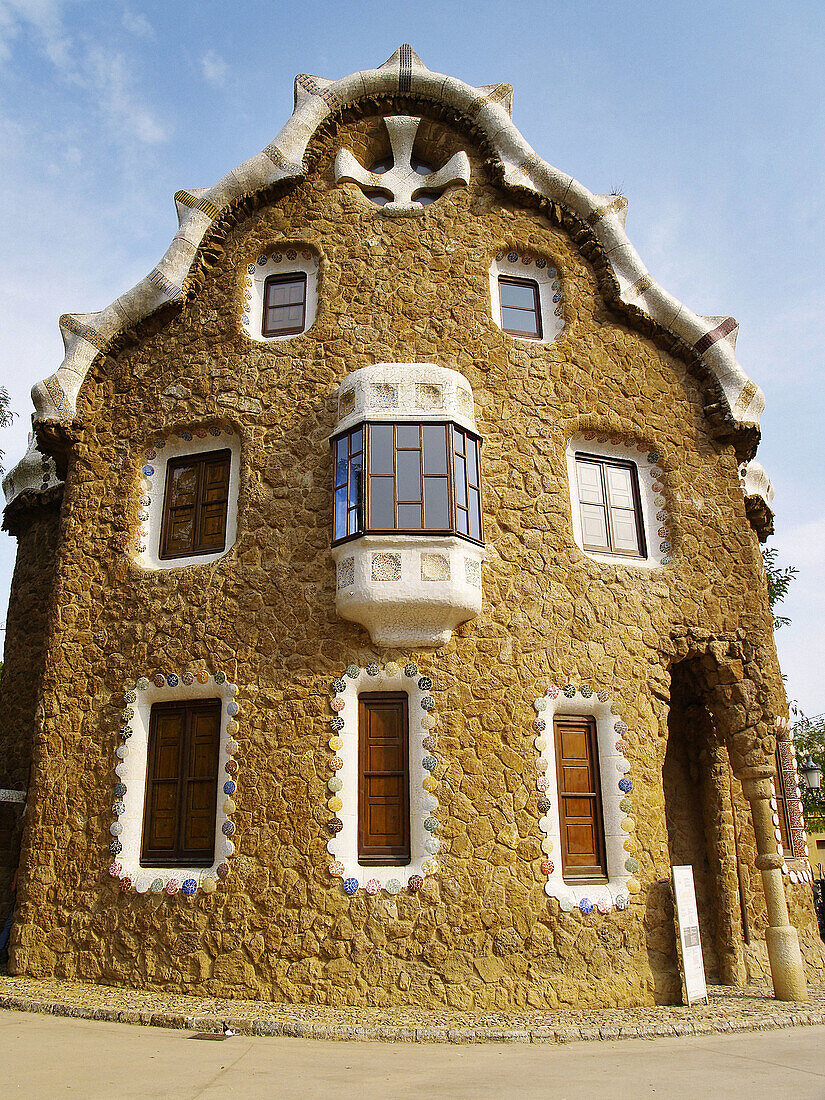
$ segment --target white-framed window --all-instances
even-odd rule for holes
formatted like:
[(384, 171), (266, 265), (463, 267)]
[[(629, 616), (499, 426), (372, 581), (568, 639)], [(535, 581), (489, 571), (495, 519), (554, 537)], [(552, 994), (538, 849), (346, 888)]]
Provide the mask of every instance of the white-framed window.
[(550, 260), (523, 250), (511, 249), (498, 254), (491, 265), (489, 273), (492, 316), (498, 327), (514, 338), (549, 343), (555, 340), (564, 327), (562, 291), (558, 273)]
[(238, 436), (229, 429), (214, 426), (181, 429), (165, 438), (154, 440), (144, 454), (140, 471), (138, 525), (133, 549), (136, 562), (147, 569), (162, 570), (209, 563), (222, 557), (233, 547), (237, 533), (237, 513), (241, 448)]
[(606, 564), (623, 564), (652, 569), (669, 564), (672, 559), (672, 547), (664, 494), (664, 475), (659, 462), (659, 455), (645, 443), (636, 443), (593, 432), (575, 436), (568, 442), (566, 453), (574, 541), (587, 555)]
[(275, 245), (247, 264), (243, 292), (243, 310), (241, 321), (244, 332), (253, 340), (266, 343), (293, 338), (308, 330), (314, 322), (317, 310), (319, 257), (315, 251), (299, 244)]

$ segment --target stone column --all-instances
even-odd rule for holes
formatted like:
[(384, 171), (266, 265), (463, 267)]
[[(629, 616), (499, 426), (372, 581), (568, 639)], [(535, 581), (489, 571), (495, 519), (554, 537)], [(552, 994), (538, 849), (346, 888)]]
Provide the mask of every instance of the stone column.
[(784, 1001), (805, 1001), (809, 999), (797, 932), (790, 924), (781, 868), (783, 861), (776, 851), (776, 842), (770, 800), (772, 796), (770, 775), (767, 769), (745, 768), (741, 777), (744, 793), (751, 807), (757, 850), (756, 867), (761, 871), (767, 910), (768, 924), (766, 939), (775, 997)]

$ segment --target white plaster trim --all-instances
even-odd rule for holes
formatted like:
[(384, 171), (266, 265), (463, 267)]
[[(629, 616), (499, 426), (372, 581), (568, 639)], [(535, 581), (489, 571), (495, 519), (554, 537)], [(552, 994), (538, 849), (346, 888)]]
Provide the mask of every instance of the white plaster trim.
[(246, 196), (285, 179), (299, 180), (304, 174), (303, 157), (310, 139), (333, 112), (366, 98), (403, 93), (438, 101), (473, 119), (489, 143), (504, 172), (504, 186), (520, 187), (562, 204), (591, 225), (606, 254), (620, 289), (621, 300), (638, 308), (693, 347), (718, 383), (735, 422), (744, 425), (756, 425), (764, 408), (764, 394), (743, 372), (734, 356), (736, 322), (724, 317), (700, 317), (665, 292), (647, 271), (625, 233), (626, 199), (595, 194), (539, 157), (511, 122), (509, 87), (504, 97), (488, 87), (475, 88), (456, 78), (431, 72), (408, 45), (401, 46), (385, 64), (332, 82), (301, 74), (296, 80), (295, 110), (274, 141), (208, 189), (177, 193), (180, 227), (164, 256), (150, 274), (99, 313), (63, 315), (60, 322), (67, 355), (55, 373), (32, 388), (36, 419), (72, 420), (78, 392), (93, 361), (119, 333), (171, 301), (183, 301), (184, 288), (202, 238), (221, 211)]
[[(584, 684), (579, 688), (568, 684), (562, 691), (553, 686), (533, 703), (538, 715), (534, 723), (537, 734), (534, 744), (538, 753), (537, 769), (539, 773), (536, 785), (552, 805), (538, 823), (545, 836), (541, 848), (549, 858), (543, 865), (548, 873), (544, 893), (558, 901), (563, 911), (578, 907), (584, 912), (608, 912), (614, 907), (623, 909), (628, 907), (631, 893), (639, 891), (638, 881), (625, 864), (632, 859), (631, 866), (639, 866), (632, 854), (635, 819), (621, 808), (621, 802), (631, 796), (619, 788), (619, 781), (629, 780), (630, 764), (622, 748), (616, 748), (623, 736), (621, 718), (612, 711), (612, 702), (605, 691), (596, 691)], [(608, 879), (606, 884), (568, 884), (563, 878), (561, 834), (553, 722), (554, 714), (594, 716), (596, 722)]]
[[(132, 548), (132, 559), (140, 566), (148, 570), (168, 570), (208, 564), (225, 556), (235, 543), (237, 535), (237, 511), (241, 450), (239, 437), (233, 432), (216, 428), (208, 429), (194, 428), (187, 433), (193, 437), (189, 439), (176, 435), (155, 441), (144, 454), (139, 477), (140, 499), (139, 525)], [(168, 462), (179, 457), (229, 449), (231, 453), (225, 543), (223, 549), (212, 553), (165, 559), (159, 557)]]
[[(111, 855), (110, 874), (120, 879), (123, 890), (135, 889), (139, 893), (164, 891), (169, 894), (177, 892), (188, 879), (207, 892), (213, 892), (219, 879), (229, 875), (228, 858), (234, 853), (234, 841), (223, 833), (224, 824), (230, 821), (225, 804), (232, 796), (224, 793), (224, 785), (230, 781), (237, 784), (237, 767), (235, 763), (227, 765), (238, 749), (233, 737), (238, 732), (236, 695), (238, 689), (220, 672), (215, 674), (182, 672), (156, 675), (160, 683), (143, 678), (124, 694), (127, 704), (122, 714), (123, 727), (130, 735), (118, 747), (115, 784), (123, 783), (127, 790), (115, 804), (122, 801), (123, 807), (114, 817), (112, 837), (122, 844), (122, 852)], [(149, 724), (152, 705), (156, 703), (216, 698), (221, 700), (221, 723), (216, 796), (215, 857), (210, 867), (141, 867), (140, 862), (146, 789)], [(234, 831), (234, 823), (226, 827)]]
[[(618, 565), (649, 570), (671, 564), (673, 552), (664, 493), (664, 476), (658, 453), (644, 444), (614, 443), (615, 435), (589, 433), (574, 435), (567, 444), (566, 457), (574, 542), (588, 557), (607, 565)], [(645, 558), (619, 554), (608, 554), (584, 549), (583, 542), (575, 455), (580, 452), (632, 462), (636, 467), (647, 554)]]
[(770, 509), (775, 495), (775, 490), (765, 470), (759, 462), (752, 461), (741, 464), (739, 472), (743, 493), (746, 497), (756, 496), (762, 499)]
[[(269, 343), (294, 339), (309, 330), (315, 321), (318, 301), (318, 278), (319, 258), (315, 251), (299, 244), (281, 243), (270, 247), (247, 265), (243, 288), (245, 312), (241, 315), (241, 325), (247, 336), (256, 342)], [(266, 280), (270, 275), (306, 273), (306, 298), (304, 327), (301, 333), (266, 336), (262, 334), (263, 310), (263, 288)]]
[(39, 451), (34, 433), (30, 432), (28, 436), (27, 449), (24, 456), (2, 480), (2, 486), (8, 503), (21, 493), (28, 490), (40, 493), (64, 483), (58, 476), (55, 463), (51, 457)]
[(0, 803), (6, 803), (25, 804), (27, 795), (25, 791), (10, 789), (4, 789), (0, 788)]
[[(423, 766), (425, 757), (435, 757), (435, 753), (422, 747), (422, 740), (430, 735), (436, 724), (434, 708), (424, 709), (421, 700), (432, 699), (432, 682), (411, 664), (404, 667), (415, 672), (411, 675), (392, 661), (382, 668), (376, 664), (367, 666), (374, 674), (352, 665), (333, 686), (334, 700), (344, 703), (330, 721), (331, 739), (340, 738), (342, 746), (332, 752), (344, 764), (332, 774), (343, 783), (339, 792), (329, 789), (327, 795), (328, 802), (338, 796), (343, 804), (342, 808), (330, 811), (343, 822), (343, 830), (327, 842), (327, 850), (333, 858), (330, 871), (342, 879), (349, 894), (364, 888), (369, 893), (377, 892), (376, 885), (390, 893), (397, 893), (394, 884), (404, 887), (416, 875), (422, 878), (439, 870), (436, 856), (440, 843), (435, 834), (424, 827), (424, 822), (433, 816), (438, 804), (436, 796), (422, 786), (434, 774)], [(404, 691), (408, 697), (410, 788), (410, 827), (411, 861), (405, 866), (362, 866), (358, 861), (358, 695), (371, 691)], [(431, 687), (420, 688), (418, 681), (422, 680)], [(337, 719), (341, 720), (343, 728), (336, 731)], [(427, 852), (427, 844), (436, 851)], [(352, 889), (353, 880), (358, 886)]]
[[(451, 421), (477, 434), (472, 389), (466, 378), (458, 371), (431, 363), (377, 363), (351, 372), (341, 383), (338, 392), (339, 417), (331, 437), (348, 430), (366, 420), (398, 422), (409, 421)], [(435, 398), (434, 389), (440, 390), (441, 403), (435, 404), (420, 400), (428, 395)]]
[[(541, 314), (542, 337), (538, 339), (507, 333), (513, 339), (530, 343), (545, 344), (553, 342), (564, 329), (562, 288), (557, 270), (550, 260), (543, 256), (536, 256), (532, 252), (509, 249), (498, 254), (490, 266), (489, 277), (492, 316), (498, 328), (501, 329), (501, 317), (499, 276), (503, 275), (515, 278), (532, 280), (538, 284)], [(545, 266), (539, 267), (536, 260), (544, 262)], [(511, 261), (510, 256), (517, 256)]]

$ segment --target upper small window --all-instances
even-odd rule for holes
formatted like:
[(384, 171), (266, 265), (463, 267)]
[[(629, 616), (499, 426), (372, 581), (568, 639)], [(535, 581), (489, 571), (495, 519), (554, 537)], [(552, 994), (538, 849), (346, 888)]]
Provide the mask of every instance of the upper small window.
[(636, 464), (593, 455), (576, 454), (575, 462), (583, 546), (584, 550), (645, 558), (646, 552)]
[(159, 558), (166, 559), (219, 552), (225, 547), (231, 452), (226, 450), (171, 459), (168, 463)]
[(513, 335), (538, 339), (542, 338), (541, 304), (538, 285), (534, 280), (522, 279), (501, 275), (498, 280), (502, 330)]
[(167, 866), (175, 863), (209, 866), (214, 858), (217, 778), (221, 717), (221, 700), (155, 704), (151, 709), (142, 851), (141, 866)]
[(267, 278), (264, 286), (262, 328), (262, 336), (282, 336), (304, 332), (306, 317), (307, 277), (305, 272), (293, 272), (273, 275)]

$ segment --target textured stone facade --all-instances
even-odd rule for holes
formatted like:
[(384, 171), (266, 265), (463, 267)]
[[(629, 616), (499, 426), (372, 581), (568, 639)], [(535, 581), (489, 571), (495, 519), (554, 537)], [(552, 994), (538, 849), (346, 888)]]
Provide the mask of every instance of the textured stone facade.
[[(140, 323), (96, 360), (80, 390), (70, 443), (43, 674), (32, 678), (40, 696), (11, 971), (205, 993), (339, 1004), (534, 1007), (647, 1004), (680, 998), (669, 872), (672, 859), (696, 864), (708, 969), (725, 981), (765, 978), (765, 909), (748, 804), (730, 770), (773, 770), (773, 717), (786, 711), (758, 547), (739, 482), (742, 436), (722, 438), (704, 412), (717, 395), (690, 357), (666, 350), (661, 332), (613, 308), (605, 266), (558, 211), (504, 190), (472, 124), (426, 102), (405, 100), (351, 110), (310, 140), (307, 178), (249, 199), (219, 219), (205, 241), (184, 301)], [(337, 618), (330, 547), (332, 464), (327, 440), (336, 422), (338, 386), (351, 371), (378, 362), (430, 362), (456, 369), (471, 383), (481, 435), (486, 550), (483, 611), (434, 653), (378, 650), (361, 628)], [(123, 698), (139, 677), (221, 669), (239, 686), (238, 783), (229, 878), (195, 897), (122, 891), (106, 870)], [(347, 895), (328, 869), (330, 685), (348, 666), (412, 662), (433, 682), (440, 854), (418, 892)], [(605, 688), (626, 723), (637, 871), (629, 907), (607, 913), (564, 912), (545, 895), (533, 703), (554, 684)], [(237, 540), (225, 557), (205, 565), (151, 572), (135, 561), (144, 456), (157, 439), (215, 427), (235, 432), (241, 445)], [(565, 447), (577, 433), (656, 455), (671, 547), (668, 564), (651, 571), (594, 561), (574, 544)], [(388, 152), (383, 114), (423, 114), (416, 150), (434, 165), (466, 150), (471, 169), (469, 186), (450, 191), (417, 217), (386, 218), (355, 184), (335, 184), (334, 156), (344, 146), (366, 165)], [(251, 340), (243, 329), (248, 268), (260, 255), (308, 249), (320, 257), (317, 318), (309, 332), (269, 344)], [(552, 344), (517, 340), (501, 331), (490, 314), (489, 269), (497, 254), (510, 250), (552, 262), (560, 277), (564, 327)], [(787, 888), (810, 974), (825, 970), (807, 883)], [(28, 748), (9, 741), (6, 707), (25, 676), (3, 677), (4, 754), (25, 758)], [(21, 541), (19, 570), (48, 574), (40, 554)]]

